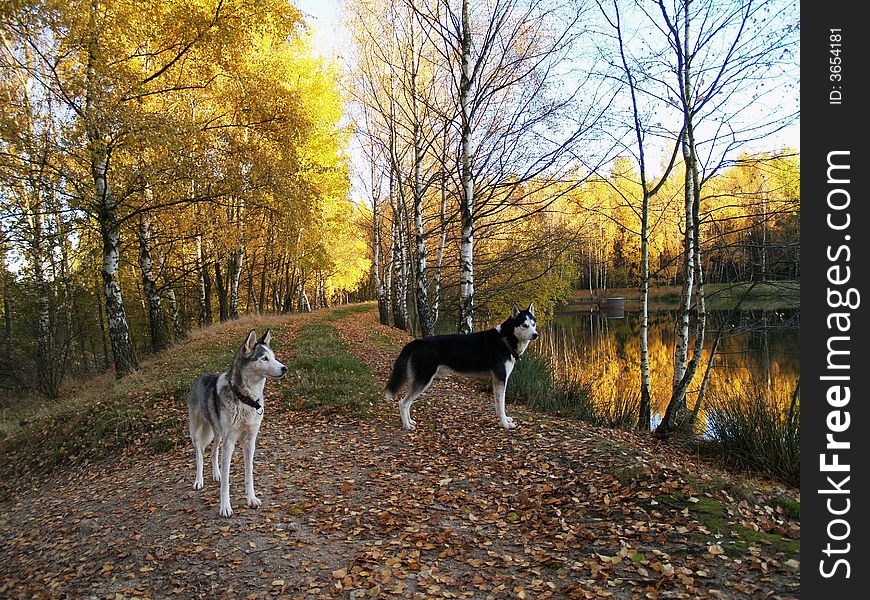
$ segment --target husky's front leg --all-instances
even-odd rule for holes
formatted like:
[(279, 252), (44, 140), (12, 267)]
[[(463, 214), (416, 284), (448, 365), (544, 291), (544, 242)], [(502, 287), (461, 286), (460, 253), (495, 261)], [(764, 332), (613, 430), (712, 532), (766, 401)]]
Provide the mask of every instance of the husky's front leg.
[(253, 481), (253, 460), (255, 452), (256, 436), (256, 432), (245, 441), (243, 447), (243, 451), (245, 467), (245, 483), (247, 506), (254, 508), (261, 506), (261, 502), (257, 497), (255, 493)]
[(223, 447), (221, 455), (221, 474), (220, 515), (226, 517), (231, 517), (233, 513), (230, 500), (229, 481), (229, 471), (236, 440), (228, 436), (223, 439), (222, 444)]
[(514, 420), (506, 415), (505, 402), (505, 397), (507, 381), (512, 369), (513, 364), (507, 363), (505, 367), (504, 379), (502, 380), (499, 373), (494, 373), (492, 377), (493, 392), (496, 405), (496, 409), (497, 417), (501, 426), (506, 429), (512, 429), (516, 427)]

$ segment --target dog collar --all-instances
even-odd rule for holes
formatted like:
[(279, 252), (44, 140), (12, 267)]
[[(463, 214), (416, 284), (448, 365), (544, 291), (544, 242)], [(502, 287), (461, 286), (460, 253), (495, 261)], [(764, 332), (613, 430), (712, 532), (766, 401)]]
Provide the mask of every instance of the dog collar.
[(256, 400), (252, 398), (237, 386), (236, 384), (232, 383), (231, 386), (231, 390), (238, 400), (256, 410), (259, 415), (263, 413), (262, 405)]

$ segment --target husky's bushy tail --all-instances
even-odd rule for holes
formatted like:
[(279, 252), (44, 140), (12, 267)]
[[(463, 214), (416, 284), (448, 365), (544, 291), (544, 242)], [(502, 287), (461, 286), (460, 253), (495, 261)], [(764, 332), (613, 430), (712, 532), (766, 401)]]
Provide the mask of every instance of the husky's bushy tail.
[(395, 362), (388, 382), (385, 391), (385, 400), (392, 401), (402, 388), (408, 379), (409, 373), (408, 367), (413, 348), (409, 343), (400, 353)]

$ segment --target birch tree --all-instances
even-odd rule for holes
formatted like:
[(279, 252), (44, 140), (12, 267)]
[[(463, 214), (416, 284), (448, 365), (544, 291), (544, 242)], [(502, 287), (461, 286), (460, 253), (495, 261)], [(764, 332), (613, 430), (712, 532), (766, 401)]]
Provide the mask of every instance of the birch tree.
[[(684, 167), (684, 229), (681, 302), (678, 315), (672, 396), (656, 434), (665, 436), (678, 427), (686, 410), (686, 395), (699, 365), (704, 344), (706, 316), (702, 254), (702, 194), (705, 183), (726, 165), (734, 149), (774, 133), (796, 118), (796, 107), (783, 105), (782, 82), (790, 79), (771, 76), (796, 68), (797, 16), (792, 6), (781, 6), (768, 1), (738, 0), (724, 4), (703, 0), (679, 0), (669, 4), (659, 0), (654, 13), (646, 13), (666, 39), (674, 77), (666, 83), (663, 95), (680, 116), (679, 141)], [(695, 315), (694, 336), (689, 332), (692, 311)], [(688, 349), (693, 336), (694, 342), (691, 355)]]
[(649, 316), (650, 256), (649, 248), (650, 232), (650, 202), (666, 182), (673, 168), (679, 149), (679, 143), (671, 143), (673, 149), (662, 174), (655, 180), (650, 177), (647, 166), (647, 156), (650, 146), (661, 142), (661, 131), (657, 132), (650, 122), (655, 113), (646, 109), (649, 99), (639, 97), (646, 93), (638, 78), (647, 79), (651, 74), (644, 71), (644, 61), (632, 55), (626, 45), (626, 37), (631, 37), (634, 32), (624, 24), (619, 1), (614, 0), (610, 6), (598, 4), (606, 22), (611, 27), (618, 53), (618, 59), (614, 60), (618, 81), (627, 88), (629, 99), (627, 109), (630, 119), (630, 127), (634, 143), (633, 147), (626, 143), (626, 149), (633, 153), (639, 168), (640, 218), (640, 280), (641, 314), (639, 339), (640, 351), (640, 399), (638, 428), (648, 431), (650, 427), (651, 411), (651, 379), (649, 355)]
[[(459, 269), (459, 332), (474, 330), (475, 280), (475, 238), (482, 233), (476, 229), (482, 218), (496, 224), (498, 213), (526, 201), (529, 214), (545, 209), (549, 202), (570, 190), (564, 187), (555, 192), (555, 182), (570, 179), (579, 185), (578, 166), (592, 172), (608, 151), (590, 143), (596, 135), (600, 117), (611, 102), (612, 92), (603, 82), (592, 82), (589, 72), (578, 68), (571, 70), (578, 87), (566, 93), (557, 83), (568, 69), (572, 52), (582, 46), (583, 7), (561, 2), (525, 3), (518, 0), (496, 0), (478, 5), (462, 0), (457, 7), (451, 2), (436, 3), (438, 10), (419, 11), (428, 24), (427, 32), (446, 65), (451, 65), (451, 90), (459, 110), (454, 125), (457, 132), (459, 163), (454, 176), (459, 198), (460, 230)], [(590, 152), (579, 151), (584, 144), (589, 144)], [(548, 201), (540, 202), (542, 196), (550, 196)]]

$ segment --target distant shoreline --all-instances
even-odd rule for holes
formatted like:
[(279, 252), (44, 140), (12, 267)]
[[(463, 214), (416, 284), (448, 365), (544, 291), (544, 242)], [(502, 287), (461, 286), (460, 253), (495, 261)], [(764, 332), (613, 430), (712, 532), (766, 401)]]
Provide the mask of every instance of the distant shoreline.
[[(758, 283), (746, 296), (739, 305), (745, 310), (782, 309), (794, 309), (800, 307), (800, 282), (791, 280)], [(584, 290), (574, 291), (567, 303), (557, 304), (554, 311), (558, 314), (597, 311), (597, 303), (604, 298), (621, 297), (625, 299), (625, 311), (636, 311), (640, 309), (640, 292), (638, 288), (613, 288), (604, 290)], [(707, 295), (707, 308), (711, 310), (731, 310), (751, 285), (750, 281), (742, 283), (710, 284), (705, 285)], [(679, 286), (650, 287), (649, 298), (650, 310), (664, 310), (677, 308), (681, 291)]]

